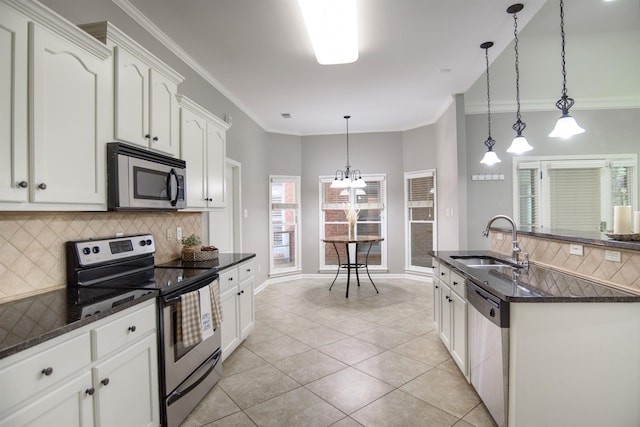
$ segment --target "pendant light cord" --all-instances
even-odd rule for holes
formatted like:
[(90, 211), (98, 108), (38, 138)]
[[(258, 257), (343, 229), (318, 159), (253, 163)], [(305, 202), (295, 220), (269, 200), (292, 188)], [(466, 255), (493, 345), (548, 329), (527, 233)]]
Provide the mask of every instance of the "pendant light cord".
[(346, 121), (346, 139), (347, 157), (347, 161), (346, 168), (347, 174), (350, 170), (349, 151), (349, 128), (348, 121), (350, 117), (351, 116), (344, 116), (344, 117)]
[(523, 4), (515, 4), (506, 10), (513, 15), (514, 21), (514, 39), (515, 61), (515, 67), (516, 99), (516, 121), (512, 128), (517, 133), (517, 137), (521, 137), (523, 132), (526, 127), (526, 123), (522, 122), (521, 117), (520, 92), (519, 87), (519, 47), (517, 13), (518, 11), (522, 10)]
[(491, 121), (490, 98), (490, 88), (489, 67), (488, 49), (492, 46), (486, 46), (485, 49), (486, 69), (487, 91), (487, 109), (488, 115), (487, 113), (488, 129), (488, 138), (486, 143), (487, 147), (490, 147), (494, 144), (488, 145), (487, 143), (493, 140), (491, 136)]
[(565, 42), (564, 19), (564, 1), (560, 0), (560, 18), (561, 40), (561, 62), (562, 66), (563, 86), (562, 93), (563, 97), (567, 97), (567, 75), (566, 71), (565, 50)]

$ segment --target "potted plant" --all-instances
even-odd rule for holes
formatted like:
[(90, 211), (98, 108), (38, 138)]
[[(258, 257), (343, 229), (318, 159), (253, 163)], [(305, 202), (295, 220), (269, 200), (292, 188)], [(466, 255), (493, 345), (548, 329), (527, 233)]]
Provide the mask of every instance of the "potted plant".
[(202, 242), (200, 238), (194, 234), (191, 234), (191, 235), (187, 237), (182, 239), (183, 249), (183, 250), (192, 251), (199, 251), (201, 246)]

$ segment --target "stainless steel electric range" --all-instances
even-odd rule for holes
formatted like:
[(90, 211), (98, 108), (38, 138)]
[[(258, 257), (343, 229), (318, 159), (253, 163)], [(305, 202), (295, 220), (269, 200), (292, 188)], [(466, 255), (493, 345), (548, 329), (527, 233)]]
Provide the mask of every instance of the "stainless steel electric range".
[(158, 319), (157, 327), (158, 335), (159, 375), (162, 425), (171, 427), (179, 425), (222, 376), (221, 351), (221, 330), (216, 330), (212, 336), (192, 346), (184, 346), (178, 335), (178, 315), (181, 296), (206, 286), (219, 286), (217, 270), (189, 268), (156, 268), (154, 264), (155, 242), (151, 234), (140, 235), (67, 242), (66, 249), (68, 286), (80, 303), (88, 303), (82, 300), (91, 286), (91, 296), (95, 299), (96, 289), (104, 289), (104, 298), (94, 304), (87, 304), (87, 310), (100, 310), (98, 303), (107, 305), (117, 303), (118, 299), (133, 297), (136, 293), (153, 292), (157, 293)]

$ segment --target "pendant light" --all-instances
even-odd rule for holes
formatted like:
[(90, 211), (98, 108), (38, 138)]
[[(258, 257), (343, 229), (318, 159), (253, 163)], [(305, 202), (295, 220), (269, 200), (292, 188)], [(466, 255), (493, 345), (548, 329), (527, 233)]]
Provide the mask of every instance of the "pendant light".
[(585, 129), (579, 126), (576, 121), (569, 113), (569, 109), (573, 106), (575, 102), (573, 98), (568, 97), (567, 93), (566, 80), (565, 43), (564, 20), (564, 1), (560, 0), (560, 17), (561, 39), (561, 50), (563, 83), (562, 96), (555, 104), (557, 108), (561, 110), (562, 115), (556, 123), (555, 127), (548, 137), (557, 137), (566, 139), (574, 135), (580, 134), (585, 132)]
[(348, 120), (352, 117), (347, 115), (343, 117), (346, 121), (346, 137), (347, 159), (347, 163), (344, 171), (340, 170), (337, 170), (333, 181), (330, 186), (332, 188), (362, 188), (366, 187), (366, 183), (361, 176), (360, 170), (356, 169), (352, 171), (349, 162), (349, 143)]
[(488, 131), (488, 137), (484, 144), (487, 148), (487, 151), (484, 156), (480, 162), (484, 164), (491, 165), (501, 162), (497, 155), (493, 150), (493, 146), (495, 145), (495, 140), (492, 139), (491, 134), (491, 122), (490, 99), (490, 87), (489, 70), (488, 49), (494, 45), (494, 43), (489, 41), (481, 44), (480, 47), (485, 50), (486, 67), (487, 89), (487, 109)]
[(510, 6), (507, 10), (507, 13), (513, 14), (514, 24), (514, 47), (515, 53), (516, 97), (516, 116), (517, 120), (512, 127), (515, 132), (516, 130), (516, 136), (513, 140), (511, 145), (506, 151), (510, 153), (519, 154), (532, 150), (533, 148), (528, 142), (522, 133), (526, 127), (526, 123), (521, 120), (520, 105), (519, 78), (519, 64), (518, 37), (517, 14), (524, 8), (523, 4), (519, 3)]

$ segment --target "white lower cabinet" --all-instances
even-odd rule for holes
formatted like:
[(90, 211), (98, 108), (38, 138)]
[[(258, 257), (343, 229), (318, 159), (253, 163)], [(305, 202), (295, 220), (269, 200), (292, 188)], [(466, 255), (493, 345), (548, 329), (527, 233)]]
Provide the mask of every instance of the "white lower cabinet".
[(222, 337), (222, 360), (226, 359), (252, 331), (255, 325), (254, 290), (254, 261), (247, 261), (237, 266), (226, 270), (220, 273), (221, 302), (224, 320), (221, 327)]
[(468, 304), (466, 300), (466, 287), (464, 278), (441, 263), (434, 260), (433, 292), (434, 312), (434, 326), (440, 338), (465, 377), (469, 380), (469, 365), (467, 319)]
[[(0, 384), (12, 386), (0, 388), (0, 426), (15, 426), (19, 425), (40, 426), (159, 426), (159, 406), (155, 300), (150, 300), (0, 360)], [(110, 349), (100, 355), (99, 348)], [(106, 339), (111, 343), (99, 342)]]

